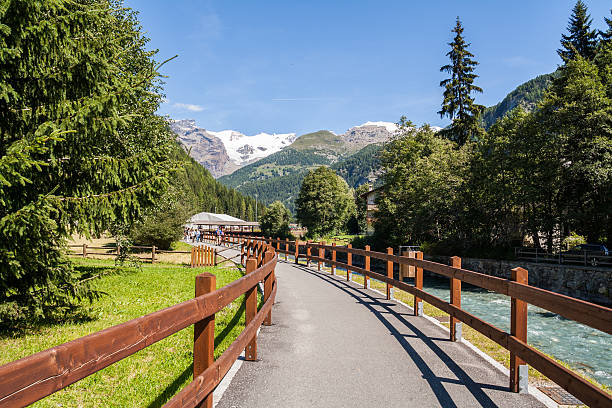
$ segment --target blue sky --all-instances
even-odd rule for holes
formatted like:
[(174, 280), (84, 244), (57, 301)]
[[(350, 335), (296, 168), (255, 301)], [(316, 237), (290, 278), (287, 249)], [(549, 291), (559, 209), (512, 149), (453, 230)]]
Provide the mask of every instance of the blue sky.
[[(457, 0), (420, 1), (268, 1), (126, 0), (126, 5), (140, 12), (139, 19), (151, 40), (150, 47), (159, 49), (158, 59), (162, 60), (178, 54), (178, 58), (164, 66), (166, 101), (159, 112), (176, 119), (195, 118), (199, 126), (212, 130), (233, 129), (247, 134), (296, 132), (301, 134), (326, 128), (341, 133), (353, 126), (369, 121), (397, 121), (402, 114), (417, 124), (447, 125), (448, 121), (437, 116), (443, 94), (438, 82), (445, 78), (438, 68), (447, 62), (446, 54), (456, 16), (460, 16), (465, 28), (465, 35), (479, 63), (477, 83), (485, 92), (477, 97), (477, 102), (487, 106), (495, 104), (518, 85), (540, 74), (554, 72), (560, 61), (556, 53), (575, 0), (484, 1)], [(603, 16), (610, 17), (610, 0), (585, 0), (596, 28), (604, 27)]]

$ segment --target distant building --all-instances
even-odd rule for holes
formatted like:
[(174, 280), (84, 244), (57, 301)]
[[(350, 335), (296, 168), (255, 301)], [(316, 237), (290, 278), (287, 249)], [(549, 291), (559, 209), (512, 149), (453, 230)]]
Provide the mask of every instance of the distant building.
[(376, 204), (376, 200), (379, 194), (381, 193), (384, 186), (382, 186), (375, 189), (369, 191), (361, 195), (361, 197), (366, 199), (366, 234), (371, 236), (374, 232), (374, 228), (373, 224), (375, 220), (375, 215), (378, 210), (378, 208)]
[(185, 227), (191, 228), (195, 228), (212, 231), (216, 230), (219, 226), (228, 231), (253, 232), (256, 228), (259, 229), (259, 223), (246, 221), (225, 214), (221, 214), (202, 212), (192, 216)]

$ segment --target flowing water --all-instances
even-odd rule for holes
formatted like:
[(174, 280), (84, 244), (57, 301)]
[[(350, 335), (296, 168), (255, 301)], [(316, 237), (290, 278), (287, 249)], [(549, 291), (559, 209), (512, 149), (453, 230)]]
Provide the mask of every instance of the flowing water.
[[(528, 305), (528, 343), (543, 352), (553, 356), (566, 363), (574, 370), (580, 372), (602, 384), (612, 388), (612, 336), (532, 305)], [(462, 283), (461, 308), (505, 331), (510, 332), (510, 297)], [(444, 300), (449, 301), (449, 280), (432, 276), (424, 275), (424, 290)]]

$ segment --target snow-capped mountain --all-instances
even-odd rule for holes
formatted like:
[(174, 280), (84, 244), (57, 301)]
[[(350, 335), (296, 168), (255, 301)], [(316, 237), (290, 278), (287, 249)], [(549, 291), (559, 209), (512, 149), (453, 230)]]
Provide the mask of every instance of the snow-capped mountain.
[(240, 166), (265, 157), (280, 150), (289, 145), (296, 139), (296, 133), (280, 134), (276, 134), (260, 133), (252, 136), (248, 136), (232, 130), (227, 130), (216, 132), (208, 130), (208, 133), (213, 135), (220, 139), (224, 145), (230, 159), (236, 164)]
[(234, 130), (212, 131), (198, 127), (194, 120), (175, 120), (170, 123), (171, 128), (177, 135), (179, 140), (186, 150), (189, 150), (192, 157), (207, 168), (215, 178), (228, 174), (245, 165), (279, 151), (293, 142), (296, 138), (296, 133), (278, 134), (259, 133), (253, 136), (248, 136)]
[[(197, 126), (194, 120), (175, 120), (170, 123), (171, 128), (177, 135), (179, 141), (195, 160), (203, 165), (217, 178), (231, 173), (240, 168), (277, 152), (291, 145), (298, 138), (295, 133), (274, 134), (260, 133), (250, 136), (233, 130), (211, 131)], [(336, 144), (342, 144), (342, 152), (353, 153), (363, 147), (373, 143), (380, 143), (389, 140), (398, 129), (395, 123), (379, 121), (369, 121), (360, 125), (352, 127), (342, 134), (338, 135), (332, 132)], [(302, 142), (300, 147), (306, 143)]]

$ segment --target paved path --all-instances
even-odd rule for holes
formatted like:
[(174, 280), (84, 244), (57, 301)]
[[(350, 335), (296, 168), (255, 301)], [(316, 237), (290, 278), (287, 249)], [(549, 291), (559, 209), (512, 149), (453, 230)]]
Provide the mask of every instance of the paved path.
[(362, 289), (358, 285), (303, 266), (279, 262), (276, 272), (279, 286), (273, 313), (273, 326), (262, 327), (258, 340), (258, 362), (244, 362), (218, 404), (218, 408), (243, 407), (451, 407), (542, 407), (533, 396), (508, 392), (508, 379), (465, 345), (448, 341), (448, 333), (421, 317), (414, 317), (408, 308), (386, 299), (376, 292)]

